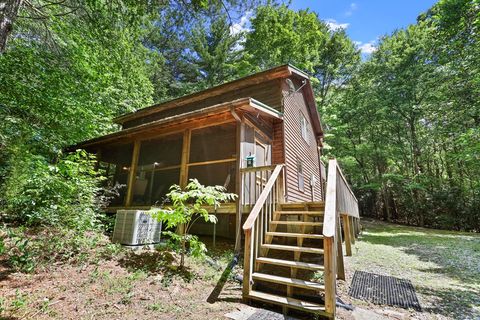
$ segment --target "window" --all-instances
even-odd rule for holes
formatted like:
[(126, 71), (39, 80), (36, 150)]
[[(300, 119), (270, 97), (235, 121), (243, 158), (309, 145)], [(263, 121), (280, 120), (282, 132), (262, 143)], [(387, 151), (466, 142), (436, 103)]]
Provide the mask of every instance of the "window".
[(309, 144), (310, 144), (309, 138), (310, 136), (310, 130), (308, 122), (304, 115), (300, 111), (300, 126), (302, 138)]
[(303, 165), (303, 161), (297, 159), (297, 166), (298, 184), (298, 189), (303, 192), (304, 190), (304, 180)]

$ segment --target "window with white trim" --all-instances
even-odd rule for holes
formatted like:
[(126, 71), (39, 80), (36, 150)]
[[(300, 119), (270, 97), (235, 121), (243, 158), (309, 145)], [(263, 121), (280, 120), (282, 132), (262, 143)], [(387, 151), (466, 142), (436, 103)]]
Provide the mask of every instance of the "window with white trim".
[(297, 166), (298, 184), (298, 190), (304, 192), (304, 180), (303, 165), (303, 161), (299, 159), (297, 159)]
[(309, 123), (301, 111), (300, 114), (300, 125), (301, 133), (302, 137), (307, 144), (310, 144), (310, 130)]

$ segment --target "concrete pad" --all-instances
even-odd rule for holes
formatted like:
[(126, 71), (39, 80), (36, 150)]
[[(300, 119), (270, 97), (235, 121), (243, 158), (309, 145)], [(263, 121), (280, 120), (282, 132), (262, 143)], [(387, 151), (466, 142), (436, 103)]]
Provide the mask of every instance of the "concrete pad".
[(359, 308), (360, 307), (356, 307), (352, 313), (353, 318), (356, 320), (387, 320), (390, 318), (381, 315), (373, 311), (368, 310)]

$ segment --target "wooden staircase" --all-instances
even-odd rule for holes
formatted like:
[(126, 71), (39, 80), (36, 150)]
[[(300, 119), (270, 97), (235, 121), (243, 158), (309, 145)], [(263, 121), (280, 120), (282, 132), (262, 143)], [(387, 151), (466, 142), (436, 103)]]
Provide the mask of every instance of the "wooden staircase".
[[(345, 279), (343, 264), (342, 234), (344, 235), (347, 254), (351, 254), (351, 244), (358, 233), (358, 203), (335, 160), (330, 160), (325, 201), (289, 203), (284, 203), (283, 184), (283, 165), (277, 165), (268, 173), (258, 175), (250, 168), (244, 173), (255, 176), (248, 181), (263, 181), (258, 184), (259, 191), (255, 190), (254, 204), (243, 226), (245, 237), (243, 295), (245, 302), (253, 300), (282, 306), (285, 314), (291, 308), (331, 318), (335, 318), (336, 290), (336, 279)], [(252, 202), (249, 195), (248, 204)], [(246, 197), (240, 195), (241, 200)], [(343, 227), (340, 222), (342, 217)]]
[(253, 282), (252, 289), (247, 298), (280, 305), (284, 308), (285, 313), (289, 308), (298, 309), (328, 316), (325, 311), (325, 307), (321, 299), (306, 299), (305, 296), (317, 297), (325, 292), (325, 286), (320, 282), (312, 281), (312, 276), (322, 274), (324, 270), (323, 261), (323, 238), (322, 231), (324, 208), (324, 202), (297, 203), (279, 204), (277, 210), (273, 212), (274, 220), (268, 222), (265, 243), (260, 246), (260, 252), (257, 258), (252, 275)]

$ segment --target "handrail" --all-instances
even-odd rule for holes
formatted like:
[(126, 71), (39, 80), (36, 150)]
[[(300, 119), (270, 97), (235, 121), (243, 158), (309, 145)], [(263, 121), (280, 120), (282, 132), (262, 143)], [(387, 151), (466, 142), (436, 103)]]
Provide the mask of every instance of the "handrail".
[[(342, 215), (344, 223), (344, 231), (347, 254), (351, 254), (351, 241), (354, 240), (356, 224), (359, 218), (358, 206), (358, 202), (339, 166), (336, 159), (330, 159), (328, 165), (327, 182), (323, 228), (324, 242), (324, 271), (325, 293), (325, 308), (328, 313), (335, 315), (336, 295), (336, 282), (337, 274), (339, 278), (345, 279), (343, 264), (342, 241), (340, 219), (340, 214)], [(354, 233), (352, 238), (350, 230)], [(350, 228), (350, 223), (354, 225)]]
[[(252, 284), (253, 280), (252, 275), (254, 271), (257, 259), (262, 249), (262, 245), (266, 242), (266, 234), (269, 228), (269, 224), (272, 220), (278, 204), (283, 202), (283, 180), (281, 175), (284, 165), (279, 163), (275, 168), (268, 177), (268, 180), (261, 190), (260, 195), (254, 199), (255, 203), (243, 226), (245, 237), (244, 260), (243, 295), (244, 299), (248, 300), (249, 295), (252, 290)], [(269, 169), (264, 168), (262, 172)], [(254, 176), (259, 168), (257, 167)], [(251, 171), (247, 173), (251, 176)]]
[(243, 226), (243, 230), (248, 230), (252, 228), (264, 204), (267, 199), (269, 194), (281, 171), (284, 165), (276, 165), (276, 166), (270, 178), (262, 191), (249, 215), (246, 220)]
[(358, 202), (358, 201), (350, 186), (347, 181), (343, 173), (343, 172), (338, 164), (337, 165), (337, 169), (340, 175), (340, 176), (344, 182), (347, 189), (356, 201)]
[(324, 221), (323, 226), (323, 235), (326, 237), (334, 237), (335, 233), (337, 210), (337, 169), (336, 171), (337, 164), (337, 160), (333, 159), (329, 161), (327, 177), (327, 187), (325, 201)]
[(269, 165), (267, 166), (249, 167), (245, 168), (241, 168), (240, 171), (241, 172), (249, 172), (260, 171), (273, 170), (275, 169), (277, 165)]

